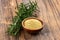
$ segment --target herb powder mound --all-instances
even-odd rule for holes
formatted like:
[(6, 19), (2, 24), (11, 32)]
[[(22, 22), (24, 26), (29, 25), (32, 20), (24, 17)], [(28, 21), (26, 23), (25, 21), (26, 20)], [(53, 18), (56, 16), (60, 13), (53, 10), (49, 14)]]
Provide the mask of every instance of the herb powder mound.
[(25, 28), (32, 30), (38, 29), (42, 28), (42, 24), (39, 20), (35, 19), (29, 19), (25, 21), (24, 24)]

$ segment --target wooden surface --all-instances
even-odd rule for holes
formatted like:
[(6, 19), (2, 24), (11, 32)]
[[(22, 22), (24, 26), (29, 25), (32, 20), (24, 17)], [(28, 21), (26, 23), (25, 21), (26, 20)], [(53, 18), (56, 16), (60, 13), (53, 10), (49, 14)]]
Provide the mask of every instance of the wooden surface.
[(23, 31), (20, 33), (19, 38), (17, 35), (16, 37), (8, 35), (6, 32), (8, 27), (9, 27), (9, 24), (12, 23), (12, 19), (15, 15), (15, 9), (18, 3), (19, 4), (22, 2), (26, 3), (28, 1), (26, 0), (21, 1), (23, 0), (0, 0), (0, 40), (60, 40), (60, 0), (36, 0), (38, 4), (40, 12), (39, 12), (38, 16), (39, 20), (41, 18), (45, 23), (45, 25), (42, 31), (40, 32), (38, 33), (40, 34), (34, 35), (28, 34), (27, 32)]

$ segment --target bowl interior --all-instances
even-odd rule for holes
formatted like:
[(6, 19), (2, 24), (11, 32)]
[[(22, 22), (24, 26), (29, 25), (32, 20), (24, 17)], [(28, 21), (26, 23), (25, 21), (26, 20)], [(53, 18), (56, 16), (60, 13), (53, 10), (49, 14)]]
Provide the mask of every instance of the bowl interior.
[[(24, 29), (25, 27), (24, 21), (25, 22), (27, 20), (31, 19), (35, 19), (41, 22), (42, 24), (42, 28), (43, 26), (43, 21), (37, 18), (33, 17), (28, 17), (30, 18), (26, 18), (22, 21), (22, 25)], [(36, 28), (35, 30), (37, 30)], [(29, 30), (29, 29), (28, 28), (28, 30)]]

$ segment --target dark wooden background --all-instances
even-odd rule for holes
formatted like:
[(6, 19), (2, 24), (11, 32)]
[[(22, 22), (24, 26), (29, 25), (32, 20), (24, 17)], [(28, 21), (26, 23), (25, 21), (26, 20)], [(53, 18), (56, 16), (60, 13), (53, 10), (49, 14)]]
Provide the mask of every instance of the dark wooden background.
[[(26, 3), (29, 1), (27, 0), (0, 0), (0, 40), (60, 40), (60, 0), (36, 0), (38, 4), (40, 12), (39, 13), (38, 18), (40, 19), (41, 18), (45, 23), (45, 25), (42, 31), (40, 32), (38, 33), (40, 34), (34, 35), (29, 34), (23, 30), (20, 34), (18, 38), (18, 36), (14, 37), (15, 36), (10, 36), (6, 33), (7, 29), (8, 28), (10, 23), (12, 23), (12, 19), (15, 15), (15, 6), (16, 8), (17, 4), (20, 4), (22, 2)], [(30, 0), (32, 1), (34, 0)]]

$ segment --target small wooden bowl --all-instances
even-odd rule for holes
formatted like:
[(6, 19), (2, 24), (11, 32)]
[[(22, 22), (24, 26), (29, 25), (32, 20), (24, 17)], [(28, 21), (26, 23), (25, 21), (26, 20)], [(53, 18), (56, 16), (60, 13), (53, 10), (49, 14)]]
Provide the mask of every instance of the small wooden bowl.
[[(25, 18), (22, 22), (22, 25), (23, 29), (29, 33), (37, 33), (43, 29), (43, 21), (37, 18), (33, 17), (27, 17), (29, 18)], [(30, 20), (28, 19), (34, 19), (39, 20), (42, 24), (42, 28), (34, 30), (32, 30), (25, 28), (24, 23), (26, 20)]]

